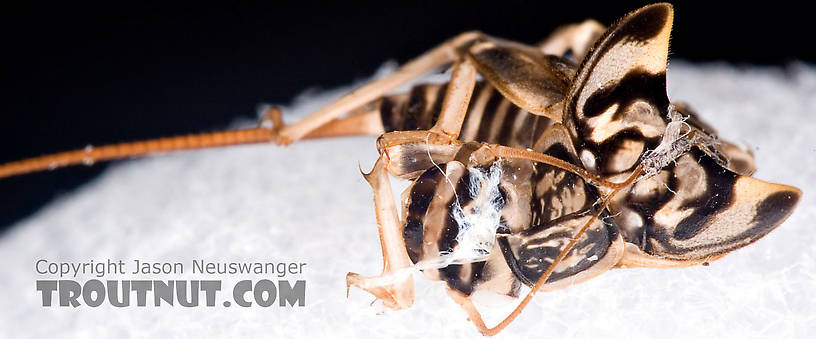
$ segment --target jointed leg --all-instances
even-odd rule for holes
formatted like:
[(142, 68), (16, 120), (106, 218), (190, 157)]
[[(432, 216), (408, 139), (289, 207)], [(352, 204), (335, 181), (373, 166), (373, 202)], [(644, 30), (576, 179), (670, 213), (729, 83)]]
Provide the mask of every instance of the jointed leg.
[[(384, 264), (382, 276), (366, 278), (352, 272), (347, 275), (347, 285), (353, 285), (372, 293), (388, 307), (394, 309), (409, 307), (413, 301), (413, 283), (411, 277), (411, 270), (407, 270), (411, 265), (402, 236), (401, 227), (388, 176), (390, 157), (385, 153), (378, 159), (372, 172), (364, 176), (374, 190), (381, 245), (383, 252)], [(456, 64), (450, 84), (444, 100), (439, 120), (431, 130), (443, 139), (455, 140), (458, 136), (475, 83), (475, 69), (467, 60)]]
[(455, 65), (441, 109), (439, 119), (430, 131), (444, 134), (456, 140), (459, 136), (476, 82), (476, 70), (470, 60), (466, 58)]
[(627, 180), (600, 201), (598, 208), (589, 221), (573, 235), (571, 240), (559, 253), (547, 269), (533, 286), (530, 291), (514, 310), (503, 320), (499, 324), (489, 329), (485, 324), (480, 314), (470, 299), (454, 291), (449, 291), (449, 295), (459, 304), (468, 315), (470, 319), (481, 333), (486, 336), (491, 336), (499, 333), (513, 321), (529, 303), (537, 292), (542, 288), (557, 266), (572, 249), (578, 241), (591, 225), (607, 207), (610, 200), (621, 190), (635, 182), (638, 177), (642, 174), (642, 167), (638, 167), (630, 176)]
[(488, 328), (475, 306), (469, 298), (455, 292), (448, 293), (463, 309), (468, 314), (469, 318), (474, 324), (482, 335), (488, 336), (492, 336), (500, 332), (512, 322), (530, 302), (535, 294), (541, 289), (556, 267), (570, 251), (592, 223), (600, 214), (605, 208), (607, 199), (589, 221), (573, 236), (571, 241), (563, 248), (559, 254), (521, 302), (507, 317), (494, 327)]
[(385, 132), (383, 126), (379, 109), (375, 109), (366, 111), (354, 113), (347, 117), (340, 119), (333, 120), (309, 132), (304, 138), (306, 139), (332, 137), (359, 135), (379, 135)]
[(12, 176), (61, 167), (142, 156), (155, 153), (243, 144), (273, 142), (284, 145), (308, 137), (315, 137), (357, 134), (372, 134), (378, 131), (371, 114), (351, 115), (349, 120), (334, 120), (360, 108), (391, 90), (429, 71), (460, 58), (458, 48), (482, 37), (481, 33), (469, 32), (460, 35), (444, 43), (421, 56), (407, 63), (394, 73), (382, 79), (374, 81), (361, 87), (296, 123), (285, 127), (276, 108), (268, 108), (262, 118), (260, 127), (247, 129), (195, 134), (108, 145), (64, 152), (0, 164), (0, 179)]
[[(587, 222), (572, 235), (571, 239), (532, 287), (530, 291), (514, 310), (511, 314), (494, 327), (490, 328), (485, 324), (478, 310), (469, 298), (456, 291), (448, 290), (449, 294), (463, 309), (477, 328), (482, 334), (491, 336), (497, 334), (510, 324), (522, 311), (529, 303), (537, 292), (541, 290), (558, 265), (559, 265), (606, 208), (609, 202), (617, 193), (625, 189), (635, 182), (643, 174), (643, 167), (637, 167), (624, 182), (610, 182), (596, 174), (557, 158), (535, 151), (509, 147), (500, 145), (486, 145), (497, 158), (507, 158), (524, 159), (547, 164), (575, 174), (596, 186), (606, 187), (610, 192), (598, 204), (597, 210)], [(405, 132), (389, 133), (380, 139), (390, 141), (382, 149), (418, 142), (424, 138), (426, 143), (430, 143), (430, 137), (434, 135), (433, 146), (444, 146), (446, 136), (429, 131), (416, 131), (414, 132)], [(389, 156), (385, 152), (383, 156)]]
[(500, 145), (488, 145), (497, 157), (524, 159), (547, 164), (580, 176), (584, 180), (594, 185), (610, 189), (618, 189), (629, 185), (628, 181), (620, 183), (612, 182), (605, 179), (601, 176), (578, 166), (552, 156), (530, 150)]
[(348, 273), (346, 279), (347, 287), (353, 285), (369, 292), (382, 301), (384, 306), (394, 309), (401, 309), (411, 306), (413, 302), (413, 282), (411, 272), (405, 269), (412, 265), (402, 238), (401, 228), (387, 172), (388, 158), (384, 155), (377, 160), (372, 171), (364, 176), (373, 189), (378, 226), (384, 262), (382, 275), (375, 277), (364, 277), (354, 273)]
[(469, 32), (460, 35), (446, 42), (404, 65), (395, 72), (383, 78), (367, 84), (357, 89), (315, 112), (295, 124), (283, 128), (280, 132), (278, 143), (283, 145), (299, 140), (317, 128), (361, 106), (378, 98), (393, 89), (415, 78), (447, 63), (457, 60), (459, 56), (458, 48), (482, 37), (481, 33)]
[[(451, 296), (467, 313), (482, 334), (487, 335), (495, 335), (511, 323), (520, 313), (544, 285), (555, 269), (572, 249), (585, 232), (605, 209), (608, 203), (617, 193), (630, 185), (641, 176), (643, 169), (639, 167), (623, 182), (617, 183), (608, 181), (598, 175), (560, 159), (534, 151), (498, 145), (487, 145), (491, 152), (498, 158), (510, 158), (523, 159), (545, 163), (577, 175), (593, 185), (607, 187), (611, 191), (599, 204), (598, 208), (590, 220), (573, 235), (571, 241), (565, 246), (525, 297), (511, 314), (496, 326), (490, 329), (486, 326), (478, 311), (469, 298), (454, 291), (448, 291)], [(439, 126), (456, 126), (456, 110), (451, 110), (429, 131), (394, 132), (383, 135), (380, 139), (379, 147), (382, 153), (378, 166), (388, 167), (383, 158), (392, 158), (389, 154), (389, 150), (398, 150), (400, 146), (425, 142), (426, 147), (445, 146), (454, 141), (449, 136), (449, 132), (444, 133), (440, 132), (446, 130)], [(448, 98), (457, 95), (461, 98), (467, 98), (462, 93), (454, 94), (448, 93)], [(463, 67), (467, 67), (467, 63), (463, 62), (457, 66), (460, 73)], [(374, 282), (374, 278), (369, 281), (372, 285), (381, 286), (383, 282)], [(373, 291), (374, 295), (383, 294), (389, 295), (381, 291)], [(461, 127), (460, 120), (456, 131), (456, 135)], [(454, 107), (454, 105), (445, 105), (445, 107)], [(395, 155), (392, 159), (400, 159)], [(455, 74), (452, 84), (456, 78)]]

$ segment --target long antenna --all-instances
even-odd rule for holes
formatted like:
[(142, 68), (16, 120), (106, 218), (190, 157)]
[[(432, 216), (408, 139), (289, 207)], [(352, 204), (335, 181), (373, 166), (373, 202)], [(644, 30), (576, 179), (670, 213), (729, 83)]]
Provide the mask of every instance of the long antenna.
[(257, 128), (212, 132), (160, 138), (106, 145), (97, 147), (89, 146), (81, 149), (57, 153), (0, 164), (0, 179), (35, 172), (82, 164), (90, 165), (96, 162), (136, 157), (154, 153), (207, 148), (234, 145), (273, 142), (275, 138), (276, 130), (262, 127)]

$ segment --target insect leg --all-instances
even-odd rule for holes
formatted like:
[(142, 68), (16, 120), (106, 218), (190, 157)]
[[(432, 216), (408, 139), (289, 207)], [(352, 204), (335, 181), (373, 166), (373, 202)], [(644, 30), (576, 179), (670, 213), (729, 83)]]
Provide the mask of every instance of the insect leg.
[(410, 307), (413, 302), (413, 281), (409, 270), (404, 270), (412, 265), (405, 247), (401, 232), (401, 227), (388, 176), (387, 167), (388, 159), (387, 155), (382, 155), (377, 161), (372, 171), (364, 176), (371, 186), (374, 193), (375, 206), (379, 233), (384, 262), (382, 275), (374, 277), (364, 277), (355, 273), (348, 273), (346, 278), (347, 290), (352, 285), (367, 291), (383, 302), (384, 306), (393, 309), (400, 309)]
[(595, 42), (606, 30), (604, 26), (598, 22), (590, 19), (578, 24), (572, 24), (560, 27), (538, 45), (539, 49), (546, 54), (562, 56), (571, 51), (576, 61), (581, 62)]
[(342, 119), (337, 119), (329, 122), (311, 131), (304, 137), (305, 139), (346, 136), (359, 135), (379, 135), (385, 132), (383, 126), (379, 109), (369, 109), (357, 111)]
[[(82, 164), (89, 165), (98, 162), (145, 156), (149, 154), (246, 144), (276, 142), (278, 132), (284, 127), (280, 110), (273, 106), (267, 106), (264, 111), (257, 127), (244, 129), (193, 134), (98, 146), (91, 146), (81, 149), (57, 153), (0, 164), (0, 179), (23, 174)], [(332, 121), (311, 132), (303, 138), (313, 138), (369, 134), (374, 135), (383, 133), (379, 110), (361, 109), (350, 114), (347, 118)]]
[(609, 181), (605, 179), (601, 176), (578, 166), (552, 156), (535, 151), (493, 144), (489, 146), (494, 154), (498, 157), (524, 159), (542, 163), (559, 168), (579, 176), (586, 181), (594, 185), (612, 189), (619, 189), (627, 186), (632, 183), (628, 181), (618, 183)]
[[(364, 175), (374, 190), (378, 224), (384, 263), (383, 273), (376, 277), (364, 277), (351, 272), (347, 276), (347, 286), (353, 285), (369, 292), (383, 302), (384, 306), (394, 309), (409, 307), (413, 301), (413, 284), (409, 268), (411, 264), (401, 233), (401, 227), (388, 178), (390, 158), (399, 162), (404, 158), (387, 153), (390, 147), (401, 148), (398, 143), (385, 142), (387, 146), (380, 148), (381, 155), (371, 173)], [(467, 59), (456, 63), (442, 106), (439, 119), (430, 131), (415, 131), (407, 138), (401, 141), (407, 141), (431, 156), (431, 136), (434, 136), (434, 145), (454, 142), (459, 134), (475, 83), (476, 74), (475, 69)], [(406, 136), (404, 131), (386, 134), (393, 136)], [(385, 136), (380, 139), (380, 145), (391, 138)]]
[(443, 101), (439, 118), (433, 127), (428, 130), (404, 131), (385, 133), (378, 139), (378, 151), (392, 160), (387, 167), (388, 171), (394, 175), (405, 179), (409, 179), (436, 164), (450, 161), (462, 143), (458, 139), (475, 85), (477, 71), (469, 59), (465, 58), (456, 64)]
[(642, 174), (642, 167), (638, 167), (627, 180), (605, 197), (600, 202), (597, 210), (583, 227), (575, 233), (570, 241), (560, 252), (547, 269), (541, 276), (525, 297), (507, 317), (494, 327), (488, 328), (485, 324), (480, 314), (470, 299), (462, 295), (457, 295), (457, 293), (450, 293), (451, 297), (459, 304), (468, 315), (470, 319), (481, 333), (486, 336), (492, 336), (499, 333), (513, 321), (529, 303), (537, 292), (541, 290), (558, 265), (565, 258), (585, 232), (607, 207), (610, 200), (620, 191), (627, 186), (631, 185)]
[(355, 109), (380, 97), (389, 91), (419, 76), (445, 64), (458, 59), (460, 54), (458, 50), (460, 47), (483, 37), (482, 33), (474, 32), (467, 32), (447, 41), (404, 65), (395, 72), (383, 78), (367, 84), (355, 90), (296, 123), (285, 127), (281, 130), (279, 143), (284, 145), (299, 140), (321, 126)]
[(455, 67), (445, 95), (441, 110), (439, 119), (430, 131), (447, 135), (453, 139), (458, 139), (476, 83), (476, 69), (468, 58), (464, 58), (461, 62), (457, 63)]
[[(405, 247), (401, 231), (401, 227), (388, 176), (389, 161), (394, 156), (382, 151), (371, 173), (364, 175), (374, 191), (380, 238), (384, 262), (382, 275), (375, 277), (364, 277), (351, 272), (347, 276), (347, 286), (353, 285), (369, 292), (383, 302), (384, 306), (394, 309), (409, 307), (413, 302), (413, 284), (409, 269), (411, 262)], [(443, 104), (438, 123), (429, 131), (425, 131), (424, 143), (430, 144), (430, 135), (453, 142), (458, 137), (475, 83), (475, 69), (466, 59), (456, 64)], [(431, 155), (430, 149), (424, 151)]]
[[(279, 111), (267, 110), (260, 124), (272, 122), (272, 126), (229, 131), (195, 134), (100, 146), (58, 153), (6, 163), (0, 165), (0, 179), (7, 177), (62, 167), (142, 156), (155, 153), (226, 146), (230, 145), (271, 142), (283, 145), (305, 138), (359, 134), (373, 134), (380, 131), (372, 112), (354, 112), (389, 91), (433, 69), (460, 58), (459, 48), (485, 36), (478, 32), (468, 32), (459, 35), (406, 64), (389, 76), (372, 82), (357, 89), (292, 125), (283, 126)], [(351, 114), (347, 119), (336, 120), (345, 114)]]
[[(308, 133), (303, 139), (360, 135), (378, 135), (385, 132), (380, 115), (380, 109), (376, 108), (371, 105), (366, 105), (353, 111), (345, 117), (341, 119), (336, 119), (329, 122)], [(258, 127), (261, 128), (267, 128), (276, 135), (284, 126), (281, 110), (277, 106), (267, 105), (262, 112)]]

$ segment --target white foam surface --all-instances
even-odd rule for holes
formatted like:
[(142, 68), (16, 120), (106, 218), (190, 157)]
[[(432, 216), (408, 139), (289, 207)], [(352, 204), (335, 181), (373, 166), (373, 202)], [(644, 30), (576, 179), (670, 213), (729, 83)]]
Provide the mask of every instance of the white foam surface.
[[(479, 336), (462, 311), (444, 295), (444, 287), (417, 274), (416, 304), (408, 310), (378, 314), (379, 308), (368, 306), (373, 297), (357, 289), (346, 299), (344, 276), (349, 271), (373, 276), (382, 269), (371, 190), (358, 171), (358, 163), (367, 171), (377, 156), (373, 136), (299, 142), (285, 148), (268, 145), (242, 146), (153, 157), (114, 164), (100, 177), (74, 192), (67, 193), (33, 216), (17, 224), (0, 239), (0, 257), (3, 263), (0, 284), (0, 338), (61, 337), (92, 338), (201, 337), (472, 337)], [(669, 98), (689, 102), (725, 139), (750, 145), (756, 155), (759, 179), (797, 186), (805, 192), (797, 210), (781, 227), (756, 243), (707, 266), (682, 269), (645, 269), (613, 270), (582, 284), (560, 291), (539, 294), (525, 312), (499, 337), (509, 338), (543, 337), (560, 338), (691, 338), (804, 338), (816, 333), (816, 219), (816, 135), (816, 67), (798, 64), (783, 68), (737, 68), (724, 64), (694, 65), (674, 62), (669, 69)], [(289, 278), (307, 280), (306, 307), (178, 307), (42, 307), (35, 280), (52, 278), (35, 273), (35, 261), (42, 258), (52, 261), (78, 262), (109, 259), (189, 262), (193, 260), (306, 262), (305, 274)], [(338, 93), (305, 96), (287, 109), (287, 119), (296, 120)], [(223, 299), (237, 280), (277, 277), (252, 276), (210, 276), (224, 281)], [(150, 279), (204, 279), (208, 276), (187, 274), (141, 276)], [(513, 305), (490, 308), (491, 319), (496, 319)], [(109, 279), (135, 279), (129, 275)]]

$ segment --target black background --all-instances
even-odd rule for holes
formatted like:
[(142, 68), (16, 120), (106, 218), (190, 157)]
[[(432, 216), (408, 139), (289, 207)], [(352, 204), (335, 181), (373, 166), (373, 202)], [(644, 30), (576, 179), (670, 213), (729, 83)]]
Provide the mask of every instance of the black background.
[[(286, 103), (307, 88), (331, 88), (371, 75), (386, 59), (404, 62), (461, 31), (477, 29), (492, 35), (529, 43), (540, 41), (557, 26), (593, 17), (606, 25), (645, 2), (596, 3), (579, 1), (499, 1), (487, 2), (344, 3), (331, 5), (296, 2), (300, 7), (279, 7), (274, 4), (208, 7), (197, 4), (151, 5), (128, 3), (58, 7), (42, 4), (0, 9), (0, 41), (3, 61), (0, 65), (0, 162), (75, 148), (101, 144), (225, 128), (235, 117), (254, 118), (257, 103)], [(694, 61), (726, 61), (738, 64), (771, 64), (783, 67), (793, 60), (815, 61), (813, 30), (807, 10), (779, 2), (764, 3), (760, 6), (717, 6), (687, 2), (676, 4), (671, 57)], [(104, 169), (104, 163), (89, 167), (83, 166), (0, 180), (0, 230), (37, 210), (42, 204), (92, 178)]]

